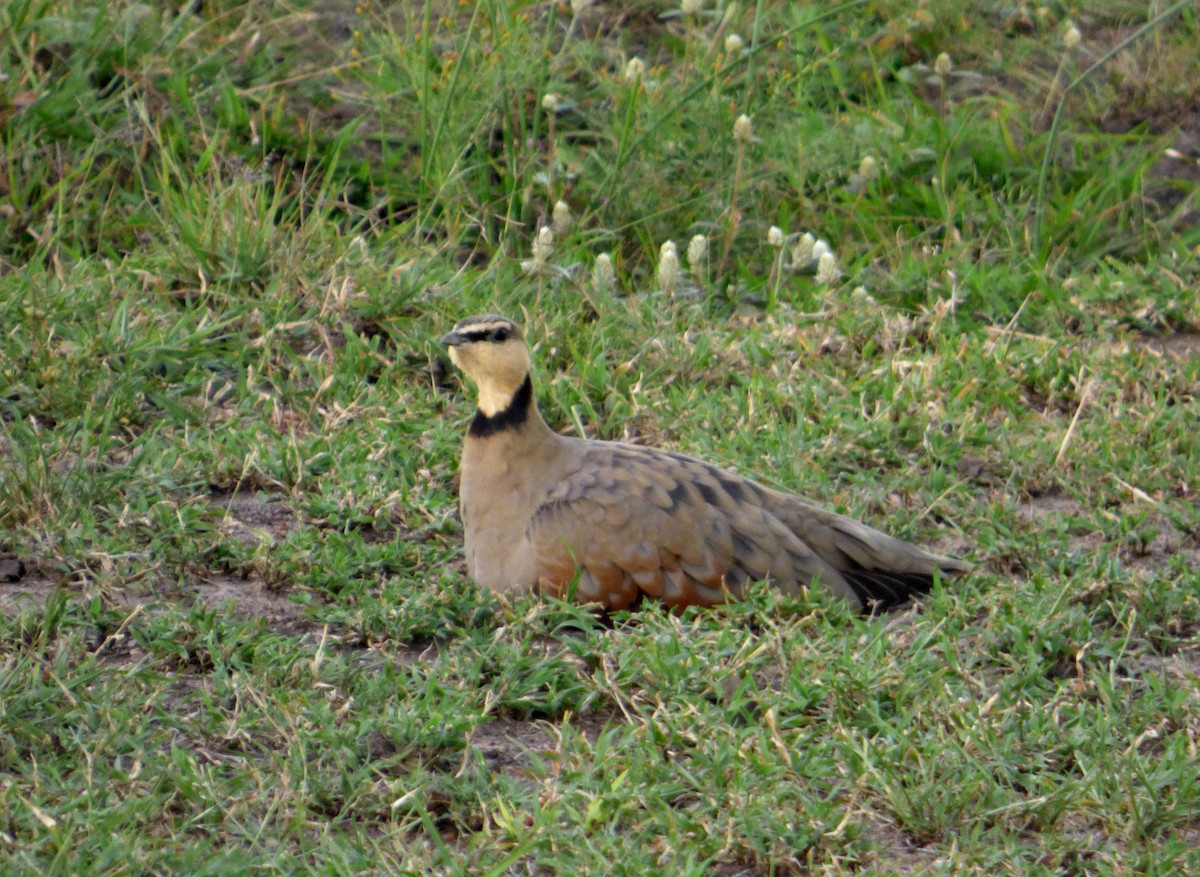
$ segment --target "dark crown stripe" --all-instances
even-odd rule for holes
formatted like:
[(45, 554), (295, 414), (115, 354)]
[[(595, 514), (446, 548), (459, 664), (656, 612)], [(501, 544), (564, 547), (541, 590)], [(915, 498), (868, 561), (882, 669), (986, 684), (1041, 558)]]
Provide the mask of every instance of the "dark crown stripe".
[(531, 378), (527, 375), (524, 381), (509, 403), (507, 407), (493, 415), (489, 416), (478, 409), (469, 428), (468, 435), (477, 438), (485, 438), (510, 429), (515, 429), (522, 425), (528, 417), (533, 398)]

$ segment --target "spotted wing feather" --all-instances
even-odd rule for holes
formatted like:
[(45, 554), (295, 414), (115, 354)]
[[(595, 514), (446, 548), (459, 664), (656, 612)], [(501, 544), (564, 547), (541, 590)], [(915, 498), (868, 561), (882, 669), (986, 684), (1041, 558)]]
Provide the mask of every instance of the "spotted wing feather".
[(565, 596), (573, 584), (576, 600), (601, 603), (611, 609), (626, 608), (643, 593), (673, 606), (711, 605), (739, 595), (747, 581), (768, 578), (791, 590), (816, 580), (861, 604), (857, 590), (807, 544), (770, 507), (771, 493), (748, 480), (691, 458), (616, 443), (591, 445), (581, 456), (580, 464), (557, 484), (533, 517), (525, 538), (536, 555), (542, 589)]

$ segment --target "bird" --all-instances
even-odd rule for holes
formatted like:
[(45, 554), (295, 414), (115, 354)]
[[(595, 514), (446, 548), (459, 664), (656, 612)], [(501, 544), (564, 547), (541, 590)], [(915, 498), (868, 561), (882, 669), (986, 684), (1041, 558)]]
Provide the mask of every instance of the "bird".
[(765, 580), (792, 596), (818, 584), (866, 612), (893, 608), (929, 591), (936, 578), (968, 571), (970, 563), (929, 552), (797, 496), (778, 491), (699, 459), (646, 446), (561, 435), (548, 427), (535, 402), (529, 348), (518, 324), (500, 315), (467, 316), (441, 338), (454, 364), (477, 386), (476, 410), (467, 430), (461, 456), (459, 497), (468, 573), (478, 586), (504, 594), (539, 592), (611, 610), (631, 609), (650, 597), (671, 607), (712, 606), (743, 597), (749, 583)]

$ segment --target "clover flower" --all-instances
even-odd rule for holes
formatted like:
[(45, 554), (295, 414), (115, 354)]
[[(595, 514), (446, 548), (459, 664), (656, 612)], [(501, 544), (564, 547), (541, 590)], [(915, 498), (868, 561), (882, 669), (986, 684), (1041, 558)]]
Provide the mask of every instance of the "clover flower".
[(736, 141), (742, 142), (746, 142), (750, 141), (753, 135), (753, 127), (751, 119), (748, 115), (742, 114), (736, 120), (733, 127), (733, 136)]
[(826, 250), (818, 258), (817, 270), (815, 278), (818, 283), (825, 285), (830, 285), (836, 282), (841, 273), (837, 265), (836, 258), (831, 251)]
[(675, 244), (669, 240), (661, 244), (659, 262), (657, 270), (657, 278), (659, 286), (663, 293), (667, 295), (673, 295), (678, 291), (680, 284), (680, 264)]
[(696, 234), (689, 242), (686, 252), (686, 257), (689, 269), (694, 276), (703, 270), (707, 257), (708, 240), (704, 234)]
[(551, 229), (555, 237), (565, 237), (569, 231), (573, 222), (573, 218), (569, 206), (566, 202), (559, 200), (554, 205), (552, 212), (552, 222)]
[(596, 258), (593, 269), (593, 279), (596, 289), (612, 293), (616, 287), (615, 271), (610, 253), (601, 253)]

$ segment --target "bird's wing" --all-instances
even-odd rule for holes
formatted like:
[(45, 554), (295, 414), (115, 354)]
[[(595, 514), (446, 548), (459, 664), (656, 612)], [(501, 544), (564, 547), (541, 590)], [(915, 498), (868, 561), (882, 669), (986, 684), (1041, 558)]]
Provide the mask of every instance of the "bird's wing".
[(854, 591), (862, 604), (875, 603), (885, 607), (897, 605), (929, 590), (936, 572), (947, 575), (972, 569), (969, 563), (935, 554), (882, 532), (851, 518), (820, 508), (796, 496), (769, 491), (765, 505), (802, 541), (842, 576)]
[(817, 580), (858, 604), (862, 601), (841, 575), (766, 507), (769, 492), (746, 479), (694, 459), (630, 445), (597, 442), (581, 455), (579, 464), (558, 481), (533, 516), (525, 536), (536, 557), (542, 589), (564, 595), (574, 583), (576, 599), (616, 608), (628, 607), (642, 592), (673, 606), (710, 605), (738, 595), (748, 580), (769, 578), (790, 591)]

